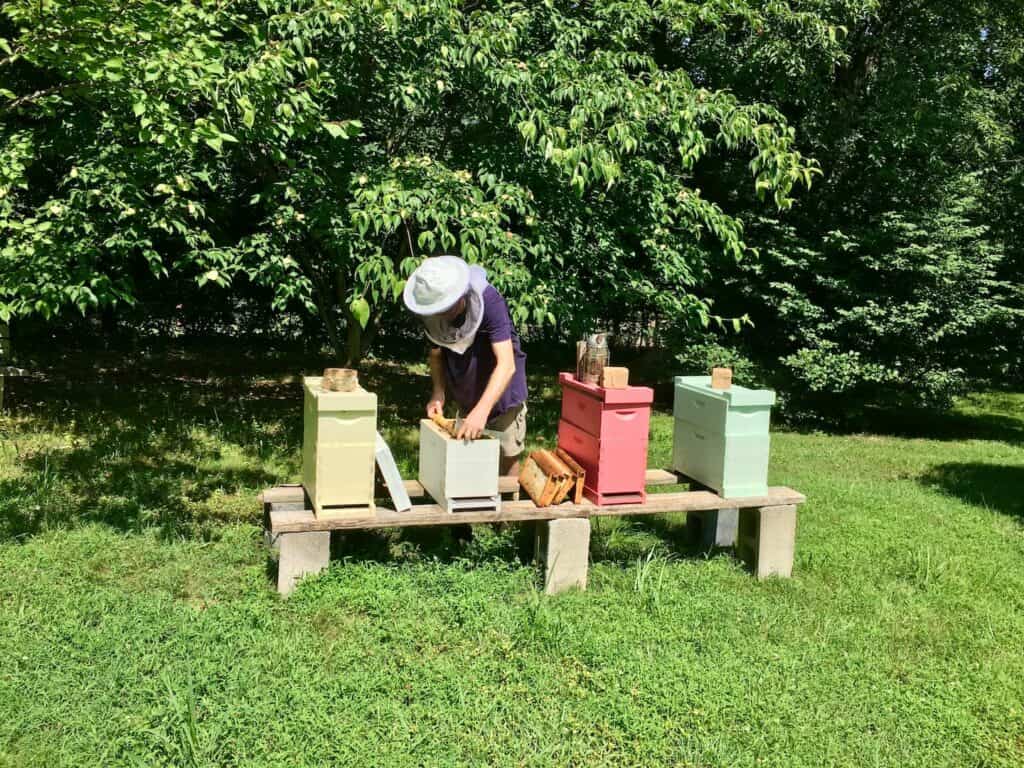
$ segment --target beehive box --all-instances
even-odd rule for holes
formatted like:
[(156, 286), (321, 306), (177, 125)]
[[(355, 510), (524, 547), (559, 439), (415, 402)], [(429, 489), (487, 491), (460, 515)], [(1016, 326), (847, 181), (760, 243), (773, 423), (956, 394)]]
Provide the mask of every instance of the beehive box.
[(562, 389), (562, 406), (558, 434), (558, 447), (566, 451), (585, 471), (584, 496), (601, 505), (644, 502), (646, 495), (645, 491), (650, 412), (653, 390), (648, 387), (629, 386), (612, 389), (582, 382), (568, 372), (559, 376)]
[(420, 425), (419, 470), (418, 477), (420, 483), (436, 502), (451, 512), (463, 509), (500, 508), (500, 497), (498, 487), (500, 442), (489, 435), (473, 441), (455, 439), (429, 419), (422, 419)]
[(322, 517), (364, 516), (373, 510), (377, 405), (376, 395), (359, 388), (351, 392), (322, 391), (320, 377), (308, 377), (303, 380), (304, 396), (303, 484), (316, 514)]
[(775, 393), (770, 390), (755, 390), (735, 385), (725, 390), (711, 389), (711, 376), (681, 376), (675, 378), (674, 413), (673, 469), (714, 490), (725, 498), (766, 495), (770, 443), (769, 428), (771, 407), (775, 401)]

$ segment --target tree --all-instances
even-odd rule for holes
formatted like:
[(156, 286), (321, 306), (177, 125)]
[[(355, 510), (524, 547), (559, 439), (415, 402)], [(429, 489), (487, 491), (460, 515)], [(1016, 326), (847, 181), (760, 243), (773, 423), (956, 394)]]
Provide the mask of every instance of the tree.
[[(1011, 108), (1014, 67), (1019, 65), (1020, 4), (940, 2), (886, 2), (835, 2), (833, 11), (841, 23), (840, 52), (831, 63), (817, 47), (800, 46), (798, 38), (780, 50), (776, 40), (746, 34), (737, 41), (708, 36), (696, 42), (690, 67), (705, 71), (714, 88), (734, 87), (742, 99), (756, 92), (801, 127), (799, 149), (821, 159), (824, 177), (814, 196), (803, 196), (784, 219), (758, 212), (750, 200), (738, 205), (748, 224), (748, 240), (760, 247), (762, 258), (717, 271), (708, 291), (723, 313), (740, 308), (750, 313), (755, 327), (746, 340), (747, 349), (774, 375), (778, 384), (819, 414), (849, 415), (865, 405), (947, 406), (957, 392), (1006, 371), (1020, 336), (1020, 268), (1013, 269), (1013, 234), (1020, 216), (1011, 216), (1015, 169), (1020, 169), (1019, 106)], [(729, 160), (710, 169), (718, 189), (734, 187), (744, 170)]]
[(739, 260), (748, 252), (741, 219), (705, 195), (695, 181), (698, 167), (723, 156), (742, 159), (748, 188), (784, 210), (796, 185), (809, 186), (818, 166), (795, 149), (795, 133), (778, 110), (758, 99), (705, 85), (684, 66), (694, 36), (709, 30), (799, 30), (819, 47), (834, 48), (837, 31), (825, 14), (791, 10), (786, 4), (751, 2), (454, 2), (450, 0), (267, 0), (236, 4), (147, 0), (9, 0), (3, 7), (0, 137), (0, 318), (124, 305), (136, 299), (139, 282), (182, 272), (224, 290), (251, 284), (273, 287), (276, 308), (301, 306), (318, 314), (334, 347), (356, 361), (365, 347), (365, 332), (396, 301), (405, 279), (422, 255), (454, 251), (487, 265), (492, 281), (509, 296), (517, 321), (552, 322), (555, 311), (582, 324), (595, 309), (623, 302), (707, 322), (711, 308), (692, 291), (718, 259)]

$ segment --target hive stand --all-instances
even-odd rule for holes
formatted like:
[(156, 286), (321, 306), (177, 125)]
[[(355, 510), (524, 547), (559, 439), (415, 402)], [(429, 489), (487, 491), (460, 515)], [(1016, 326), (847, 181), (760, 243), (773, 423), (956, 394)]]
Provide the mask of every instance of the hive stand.
[[(652, 494), (645, 503), (598, 506), (586, 501), (538, 508), (528, 499), (505, 501), (500, 510), (472, 510), (453, 514), (436, 504), (417, 504), (405, 513), (379, 507), (362, 519), (318, 519), (307, 505), (302, 486), (279, 486), (263, 492), (264, 514), (271, 544), (276, 544), (279, 554), (277, 591), (286, 596), (303, 575), (319, 572), (329, 564), (330, 532), (379, 528), (538, 521), (537, 554), (545, 566), (545, 591), (552, 594), (569, 589), (586, 587), (589, 555), (590, 521), (596, 517), (677, 513), (718, 513), (738, 510), (739, 536), (738, 554), (749, 561), (756, 578), (791, 576), (795, 547), (796, 507), (805, 501), (804, 495), (785, 487), (771, 487), (764, 496), (725, 499), (707, 490)], [(646, 475), (647, 486), (675, 484), (680, 479), (668, 470), (648, 469)], [(499, 493), (510, 494), (519, 487), (515, 477), (500, 477)], [(405, 480), (405, 487), (411, 497), (423, 497), (424, 489), (417, 481)]]
[(738, 549), (741, 557), (752, 564), (758, 580), (774, 576), (787, 578), (791, 576), (794, 558), (797, 510), (796, 504), (743, 509), (740, 512), (738, 542)]

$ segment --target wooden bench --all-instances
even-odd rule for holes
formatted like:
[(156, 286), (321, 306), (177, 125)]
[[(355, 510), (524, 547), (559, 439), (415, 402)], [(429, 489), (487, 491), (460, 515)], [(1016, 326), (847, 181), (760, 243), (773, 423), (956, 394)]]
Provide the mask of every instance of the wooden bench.
[[(417, 504), (403, 513), (378, 506), (373, 514), (356, 519), (318, 519), (309, 506), (302, 485), (281, 485), (266, 490), (262, 496), (268, 541), (278, 552), (278, 591), (287, 596), (302, 576), (322, 571), (329, 563), (330, 532), (402, 527), (517, 522), (539, 522), (537, 555), (545, 565), (545, 589), (549, 594), (586, 586), (591, 519), (596, 517), (677, 513), (688, 513), (688, 522), (702, 523), (707, 545), (736, 546), (739, 555), (750, 562), (757, 578), (791, 576), (794, 551), (797, 506), (805, 501), (804, 495), (785, 487), (771, 487), (766, 496), (725, 499), (706, 489), (648, 495), (645, 503), (601, 506), (586, 501), (539, 508), (529, 499), (504, 500), (500, 510), (472, 510), (450, 513), (434, 503)], [(674, 473), (658, 469), (647, 470), (647, 486), (678, 484), (681, 479)], [(518, 494), (518, 480), (513, 477), (501, 477), (498, 485), (502, 495)], [(420, 498), (426, 495), (421, 485), (412, 479), (404, 482), (410, 497)]]

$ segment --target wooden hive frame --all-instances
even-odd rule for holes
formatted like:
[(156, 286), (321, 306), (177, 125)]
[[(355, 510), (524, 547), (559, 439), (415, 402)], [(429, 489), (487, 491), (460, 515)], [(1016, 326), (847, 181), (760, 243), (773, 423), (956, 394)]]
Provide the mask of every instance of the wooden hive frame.
[(574, 503), (581, 503), (585, 473), (582, 467), (567, 453), (560, 448), (553, 452), (542, 449), (531, 453), (526, 460), (520, 474), (520, 484), (537, 507), (545, 507), (562, 502), (566, 498), (570, 491), (574, 491), (573, 496)]

